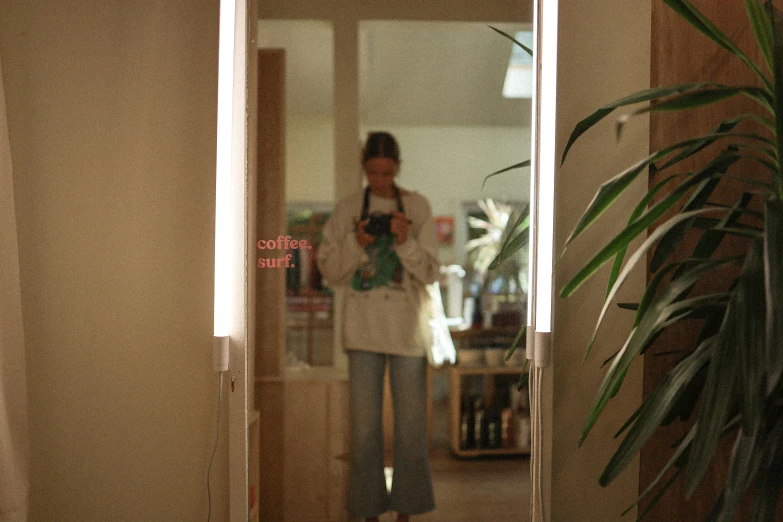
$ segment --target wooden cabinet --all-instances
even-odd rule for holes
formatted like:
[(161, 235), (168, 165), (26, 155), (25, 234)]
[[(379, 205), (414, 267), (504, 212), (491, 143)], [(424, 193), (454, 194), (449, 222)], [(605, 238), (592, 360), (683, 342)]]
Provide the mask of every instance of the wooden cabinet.
[(291, 266), (286, 269), (286, 361), (289, 366), (305, 365), (321, 367), (334, 366), (334, 315), (332, 290), (324, 286), (320, 271), (316, 262), (322, 235), (322, 230), (331, 213), (329, 204), (292, 204), (287, 205), (287, 232), (294, 240), (307, 242), (308, 248), (291, 249), (288, 253), (292, 255)]
[(345, 508), (345, 500), (348, 466), (348, 390), (347, 375), (332, 368), (310, 368), (298, 370), (289, 369), (283, 377), (257, 378), (257, 388), (262, 389), (269, 388), (265, 395), (276, 400), (261, 404), (262, 417), (277, 424), (270, 431), (273, 437), (263, 441), (269, 449), (267, 462), (263, 462), (262, 485), (259, 497), (262, 521), (299, 522), (345, 522), (349, 518)]
[(516, 391), (516, 384), (524, 371), (523, 367), (474, 367), (457, 365), (449, 368), (450, 446), (453, 453), (461, 457), (473, 457), (497, 455), (526, 455), (530, 453), (529, 434), (529, 418), (523, 391)]
[(526, 386), (518, 392), (517, 385), (524, 371), (524, 340), (517, 348), (511, 361), (505, 361), (505, 355), (518, 333), (519, 327), (505, 326), (485, 329), (474, 329), (451, 332), (457, 351), (457, 364), (449, 368), (449, 393), (450, 425), (449, 444), (453, 454), (462, 457), (473, 457), (497, 455), (527, 455), (530, 451), (529, 407)]
[(326, 367), (332, 366), (334, 357), (333, 350), (333, 298), (330, 294), (315, 292), (302, 292), (297, 295), (288, 295), (286, 299), (286, 351), (288, 364), (303, 363), (312, 366)]

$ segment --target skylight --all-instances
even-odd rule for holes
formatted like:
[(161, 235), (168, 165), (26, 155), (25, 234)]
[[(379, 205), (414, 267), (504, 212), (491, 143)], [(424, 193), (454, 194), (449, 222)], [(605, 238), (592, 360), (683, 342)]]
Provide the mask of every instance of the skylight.
[[(512, 43), (512, 53), (509, 62), (503, 88), (503, 94), (504, 98), (531, 98), (533, 86), (533, 62), (532, 57), (524, 50), (517, 45)], [(516, 40), (532, 49), (533, 45), (533, 31), (517, 31), (514, 36)]]

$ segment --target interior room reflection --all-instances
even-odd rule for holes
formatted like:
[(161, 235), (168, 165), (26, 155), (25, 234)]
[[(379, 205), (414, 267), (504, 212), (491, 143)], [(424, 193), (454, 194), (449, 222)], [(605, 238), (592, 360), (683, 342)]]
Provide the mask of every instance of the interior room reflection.
[[(403, 188), (420, 192), (429, 199), (436, 222), (442, 276), (439, 284), (443, 306), (457, 353), (457, 364), (429, 369), (428, 426), (437, 510), (414, 520), (527, 520), (529, 479), (528, 459), (530, 438), (526, 390), (516, 391), (522, 371), (524, 345), (507, 361), (505, 352), (524, 323), (527, 298), (527, 248), (495, 270), (486, 268), (505, 237), (506, 229), (529, 203), (529, 171), (515, 170), (483, 180), (488, 174), (530, 158), (532, 69), (529, 60), (485, 24), (461, 22), (361, 21), (358, 28), (359, 138), (378, 130), (391, 132), (399, 141), (402, 160), (397, 182)], [(326, 286), (315, 262), (322, 228), (329, 216), (339, 190), (335, 162), (334, 72), (340, 59), (334, 50), (334, 27), (327, 21), (260, 20), (259, 47), (284, 48), (286, 61), (285, 148), (286, 234), (314, 245), (313, 250), (291, 249), (293, 268), (286, 269), (285, 379), (305, 389), (304, 383), (322, 382), (329, 398), (329, 425), (338, 430), (345, 426), (343, 385), (347, 366), (340, 340), (340, 290)], [(312, 468), (297, 470), (306, 459), (325, 459), (330, 491), (340, 499), (347, 442), (333, 433), (327, 455), (294, 454), (285, 459), (286, 475), (319, 487)], [(532, 45), (532, 27), (522, 24), (491, 24)], [(386, 448), (391, 451), (391, 416), (387, 414), (385, 430)], [(357, 163), (356, 180), (362, 175)]]

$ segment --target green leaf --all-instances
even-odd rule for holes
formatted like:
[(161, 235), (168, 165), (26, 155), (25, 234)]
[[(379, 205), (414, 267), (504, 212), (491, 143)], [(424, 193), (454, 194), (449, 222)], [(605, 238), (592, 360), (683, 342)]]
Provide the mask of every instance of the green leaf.
[[(621, 515), (622, 517), (629, 512), (632, 508), (640, 503), (642, 499), (646, 497), (654, 488), (671, 468), (677, 463), (686, 452), (692, 440), (695, 433), (695, 426), (693, 426), (683, 440), (679, 444), (676, 451), (656, 476), (639, 496), (636, 502), (627, 508)], [(678, 477), (679, 472), (674, 475), (674, 477)]]
[[(777, 505), (783, 484), (783, 473), (779, 473), (783, 466), (783, 437), (779, 429), (768, 437), (769, 442), (764, 449), (761, 465), (757, 475), (757, 480), (755, 486), (755, 493), (753, 501), (751, 520), (758, 522), (772, 522), (776, 519)], [(778, 410), (776, 429), (783, 422), (783, 418)]]
[(703, 367), (697, 374), (688, 384), (683, 391), (677, 402), (673, 405), (669, 413), (661, 422), (661, 426), (668, 426), (678, 418), (684, 421), (689, 419), (697, 404), (702, 392), (706, 378), (707, 368)]
[(741, 50), (728, 38), (708, 19), (689, 2), (686, 0), (663, 0), (668, 5), (692, 25), (709, 38), (725, 49), (729, 50), (751, 69), (762, 81), (769, 91), (772, 91), (772, 84), (769, 79), (749, 57)]
[[(662, 238), (651, 259), (649, 265), (649, 270), (653, 272), (657, 271), (671, 254), (675, 251), (688, 231), (692, 228), (695, 217), (691, 219), (683, 222), (671, 230)], [(721, 178), (710, 178), (701, 183), (689, 200), (682, 208), (680, 212), (686, 212), (703, 208), (709, 198), (721, 180)], [(724, 174), (729, 165), (717, 172)]]
[(533, 55), (533, 51), (525, 45), (521, 43), (514, 38), (503, 31), (492, 26), (488, 26), (493, 30), (510, 40), (525, 51), (532, 57)]
[(526, 360), (523, 371), (521, 375), (517, 384), (517, 390), (519, 391), (523, 389), (527, 385), (529, 381), (530, 360)]
[(650, 112), (657, 112), (678, 111), (697, 108), (723, 101), (740, 94), (744, 95), (758, 102), (767, 109), (771, 111), (773, 101), (769, 92), (761, 88), (748, 86), (744, 87), (711, 86), (704, 89), (673, 96), (644, 108), (639, 109), (633, 114), (642, 114)]
[(505, 358), (506, 361), (509, 361), (519, 344), (519, 343), (524, 336), (526, 332), (526, 326), (522, 326), (515, 337), (511, 345)]
[[(777, 172), (777, 168), (773, 160), (757, 156), (753, 154), (741, 154), (741, 157), (755, 162), (762, 166), (773, 175)], [(738, 177), (730, 176), (730, 179), (735, 179), (738, 181), (763, 188), (766, 192), (773, 193), (773, 185), (764, 181), (756, 179), (744, 177)], [(766, 154), (769, 151), (763, 150)], [(757, 149), (760, 151), (763, 149)]]
[(764, 436), (761, 424), (756, 424), (751, 432), (745, 433), (744, 428), (738, 432), (730, 460), (730, 464), (723, 492), (723, 502), (718, 520), (730, 522), (734, 519), (737, 507), (749, 483), (755, 476), (760, 463)]
[(529, 228), (530, 222), (530, 204), (526, 204), (524, 208), (520, 212), (512, 226), (507, 228), (509, 232), (507, 234), (502, 246), (504, 248), (508, 245), (512, 236), (513, 232), (517, 230), (525, 230)]
[[(696, 224), (697, 217), (683, 223), (673, 230), (663, 239), (650, 263), (649, 271), (653, 272), (657, 271), (668, 256), (673, 251), (689, 229)], [(726, 234), (726, 230), (708, 230), (703, 233), (690, 258), (707, 258), (715, 251)], [(723, 218), (714, 225), (719, 228), (729, 228), (735, 225), (746, 209), (752, 195), (745, 192), (739, 200)], [(705, 186), (705, 191), (699, 190), (684, 207), (682, 211), (689, 211), (702, 208), (711, 194), (715, 185)]]
[(760, 140), (766, 143), (771, 141), (766, 138), (752, 134), (730, 134), (710, 134), (680, 142), (652, 154), (602, 184), (566, 241), (565, 245), (559, 257), (562, 258), (567, 246), (596, 220), (600, 217), (603, 213), (623, 192), (647, 166), (667, 156), (677, 150), (689, 147), (706, 139), (720, 139), (730, 137)]
[(761, 53), (770, 71), (774, 70), (772, 44), (773, 46), (773, 31), (771, 21), (767, 12), (764, 7), (763, 3), (758, 0), (745, 0), (745, 5), (749, 20)]
[(649, 281), (640, 301), (634, 321), (634, 326), (638, 325), (639, 321), (645, 314), (661, 283), (666, 275), (673, 269), (680, 267), (681, 266), (692, 266), (696, 260), (684, 260), (684, 261), (674, 263), (657, 272)]
[[(678, 176), (670, 176), (663, 180), (657, 183), (651, 188), (647, 192), (639, 203), (634, 209), (628, 219), (628, 224), (630, 224), (638, 219), (642, 214), (649, 204), (661, 189)], [(609, 277), (605, 297), (606, 300), (620, 272), (625, 255), (627, 251), (627, 247), (623, 247), (617, 252)], [(650, 167), (650, 179), (654, 174), (655, 168), (653, 164)]]
[[(761, 117), (755, 114), (744, 114), (724, 120), (708, 133), (710, 135), (720, 135), (729, 133), (740, 123), (744, 121), (759, 121), (774, 132), (774, 125), (770, 120)], [(690, 147), (682, 151), (664, 164), (659, 166), (659, 170), (663, 170), (697, 153), (715, 141), (715, 139), (706, 139), (695, 143)], [(774, 158), (774, 153), (769, 157)]]
[(481, 189), (483, 189), (486, 183), (489, 178), (500, 174), (512, 170), (520, 168), (529, 167), (531, 163), (531, 160), (527, 160), (513, 165), (494, 172), (486, 176), (483, 181)]
[(682, 469), (678, 469), (668, 481), (664, 484), (651, 501), (642, 513), (637, 519), (637, 522), (641, 521), (646, 515), (650, 513), (652, 509), (662, 497), (665, 493), (678, 478), (682, 471)]
[(579, 137), (618, 108), (645, 102), (656, 99), (680, 93), (701, 89), (712, 86), (724, 86), (721, 84), (706, 82), (699, 82), (697, 83), (683, 84), (672, 86), (647, 89), (641, 90), (603, 106), (596, 111), (577, 123), (566, 145), (561, 158), (561, 164), (562, 166), (570, 149)]
[[(678, 312), (677, 308), (671, 306), (679, 296), (704, 276), (718, 268), (732, 262), (732, 260), (706, 260), (697, 264), (677, 279), (672, 281), (657, 295), (653, 298), (649, 308), (649, 312), (643, 316), (638, 325), (634, 328), (604, 377), (592, 406), (586, 423), (579, 441), (580, 446), (595, 423), (611, 397), (617, 393), (632, 362), (649, 340), (650, 336), (661, 328), (670, 317)], [(689, 217), (686, 213), (685, 218)]]
[(653, 434), (699, 370), (708, 363), (713, 345), (714, 339), (704, 342), (689, 356), (682, 361), (669, 373), (652, 398), (643, 406), (642, 411), (615, 453), (610, 460), (599, 480), (601, 486), (606, 486), (611, 482), (622, 472)]
[(765, 351), (766, 357), (765, 366), (768, 374), (766, 386), (767, 394), (771, 394), (779, 385), (783, 376), (783, 319), (783, 205), (779, 199), (768, 199), (765, 208), (767, 218), (765, 223), (764, 240), (764, 277), (766, 309), (766, 346)]
[[(783, 74), (783, 18), (778, 10), (770, 2), (766, 4), (771, 22), (773, 33), (772, 45), (773, 47), (773, 69), (775, 81), (774, 94), (775, 103), (774, 104), (775, 113), (778, 117), (776, 119), (776, 135), (778, 139), (776, 144), (778, 165), (783, 158), (783, 116)], [(783, 179), (781, 179), (781, 173), (778, 171), (774, 177), (775, 184), (779, 195), (783, 195)]]
[(489, 264), (489, 269), (495, 269), (507, 259), (513, 255), (526, 245), (529, 243), (529, 230), (524, 230), (511, 240), (511, 241), (505, 248), (501, 250), (493, 261)]
[(739, 390), (743, 398), (742, 409), (743, 432), (750, 433), (758, 425), (765, 396), (766, 374), (765, 366), (766, 336), (766, 301), (761, 297), (765, 294), (764, 279), (764, 265), (762, 240), (752, 241), (751, 247), (746, 259), (745, 266), (734, 293), (734, 302), (738, 303), (734, 310), (737, 328), (735, 341), (736, 345), (742, 348), (742, 354), (739, 358), (740, 377)]
[(699, 416), (700, 424), (689, 461), (689, 472), (687, 484), (687, 495), (692, 494), (705, 472), (718, 444), (722, 429), (736, 401), (737, 387), (742, 384), (741, 365), (738, 343), (742, 341), (741, 332), (746, 325), (739, 322), (738, 310), (748, 306), (747, 295), (751, 291), (752, 281), (757, 271), (758, 255), (753, 253), (755, 249), (760, 249), (757, 241), (745, 261), (739, 281), (727, 308), (721, 328), (716, 337), (715, 355), (710, 365), (704, 390), (703, 402)]
[(658, 388), (654, 389), (648, 397), (643, 401), (642, 405), (637, 408), (633, 414), (626, 421), (616, 433), (615, 432), (614, 438), (617, 438), (624, 433), (626, 429), (633, 425), (635, 421), (639, 416), (642, 410), (645, 406), (654, 396), (658, 392)]
[[(680, 185), (669, 195), (654, 206), (637, 220), (622, 231), (589, 261), (582, 270), (567, 283), (560, 293), (561, 297), (568, 297), (578, 288), (618, 251), (627, 246), (630, 241), (653, 225), (675, 202), (685, 195), (691, 187), (711, 177), (718, 175), (725, 165), (737, 160), (728, 155), (707, 166), (702, 172), (696, 174)], [(697, 214), (687, 212), (688, 217), (693, 217)], [(715, 209), (708, 208), (704, 211), (714, 211)]]
[[(529, 205), (527, 205), (520, 213), (515, 222), (512, 226), (508, 228), (508, 233), (496, 257), (493, 259), (488, 268), (492, 270), (500, 266), (503, 262), (529, 243), (529, 230), (530, 220)], [(518, 235), (514, 235), (518, 230)]]
[[(675, 227), (703, 211), (677, 215), (658, 227), (653, 233), (649, 235), (638, 249), (631, 256), (622, 271), (618, 276), (605, 300), (592, 335), (582, 361), (585, 362), (595, 341), (599, 328), (612, 301), (636, 265), (646, 254), (658, 240)], [(651, 291), (646, 291), (639, 305), (634, 326), (638, 325), (638, 319), (644, 315), (658, 285), (666, 271), (660, 274), (656, 275), (646, 289)]]

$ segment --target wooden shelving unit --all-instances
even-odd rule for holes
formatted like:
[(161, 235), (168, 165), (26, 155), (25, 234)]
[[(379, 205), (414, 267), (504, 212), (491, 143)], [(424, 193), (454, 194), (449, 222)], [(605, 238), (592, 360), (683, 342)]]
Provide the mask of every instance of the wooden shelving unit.
[(287, 269), (286, 282), (287, 291), (286, 302), (286, 349), (289, 355), (310, 366), (330, 366), (333, 362), (333, 350), (332, 333), (334, 329), (333, 318), (333, 298), (330, 291), (324, 287), (316, 264), (317, 250), (321, 240), (321, 232), (330, 214), (329, 205), (317, 205), (295, 204), (289, 206), (287, 214), (287, 234), (299, 241), (306, 240), (312, 248), (292, 251), (296, 255), (295, 266)]
[[(521, 376), (524, 371), (524, 367), (512, 367), (462, 366), (457, 365), (449, 367), (450, 436), (450, 446), (453, 454), (459, 457), (508, 456), (530, 455), (529, 443), (526, 447), (520, 447), (516, 445), (516, 440), (513, 447), (478, 448), (461, 448), (461, 423), (463, 399), (463, 380), (469, 376), (481, 376), (483, 381), (483, 390), (482, 395), (484, 404), (491, 403), (497, 395), (496, 382), (495, 376)], [(518, 412), (512, 412), (512, 426), (516, 427), (519, 416)]]
[[(289, 332), (288, 350), (302, 351), (303, 361), (312, 366), (319, 366), (324, 365), (324, 354), (331, 356), (332, 343), (330, 342), (324, 347), (323, 339), (319, 339), (318, 330), (322, 331), (329, 336), (333, 330), (333, 296), (315, 292), (303, 293), (297, 295), (289, 295), (286, 299), (287, 305), (286, 328)], [(304, 349), (297, 350), (292, 337), (296, 332), (300, 333), (299, 343), (304, 345)]]

